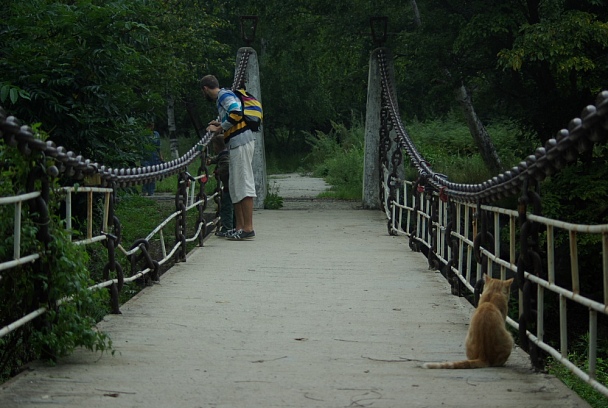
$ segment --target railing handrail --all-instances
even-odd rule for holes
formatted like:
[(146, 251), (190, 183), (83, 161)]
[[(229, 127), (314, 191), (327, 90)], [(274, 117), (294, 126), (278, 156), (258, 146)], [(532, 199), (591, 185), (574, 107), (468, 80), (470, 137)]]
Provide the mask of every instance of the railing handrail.
[[(401, 120), (391, 82), (389, 63), (386, 53), (380, 48), (378, 59), (382, 85), (383, 108), (388, 114), (381, 122), (381, 133), (387, 139), (389, 123), (397, 134), (396, 141), (409, 158), (412, 166), (418, 171), (418, 179), (413, 182), (398, 179), (396, 169), (387, 167), (402, 164), (400, 160), (381, 158), (382, 172), (381, 189), (384, 193), (383, 208), (389, 220), (390, 233), (409, 236), (411, 249), (418, 250), (425, 246), (430, 268), (443, 270), (452, 287), (452, 294), (461, 295), (465, 292), (478, 296), (476, 289), (484, 273), (500, 275), (503, 280), (509, 275), (517, 278), (519, 297), (518, 321), (507, 317), (507, 323), (518, 331), (522, 348), (529, 353), (533, 364), (539, 364), (538, 349), (545, 352), (603, 395), (608, 396), (608, 386), (596, 380), (598, 320), (597, 313), (608, 314), (608, 224), (584, 225), (546, 218), (539, 213), (535, 201), (540, 197), (528, 189), (576, 159), (579, 154), (606, 140), (606, 131), (601, 127), (608, 116), (608, 90), (598, 94), (596, 106), (587, 106), (579, 117), (570, 121), (569, 129), (560, 131), (556, 139), (550, 139), (547, 143), (510, 170), (479, 184), (462, 184), (450, 182), (447, 176), (434, 172), (429, 164), (416, 149)], [(580, 293), (577, 233), (602, 235), (602, 248), (603, 302)], [(589, 309), (588, 369), (583, 370), (568, 359), (568, 337), (567, 300)], [(571, 288), (558, 285), (555, 276), (555, 229), (562, 230), (569, 237)], [(545, 292), (557, 295), (560, 324), (559, 350), (544, 340), (545, 308)], [(521, 200), (517, 211), (488, 205), (497, 201), (520, 193), (527, 200)], [(546, 256), (542, 257), (538, 249), (527, 243), (532, 235), (539, 235), (540, 226), (545, 232)], [(500, 248), (502, 241), (510, 246), (505, 259)], [(508, 225), (501, 224), (501, 216), (507, 219)], [(506, 238), (502, 237), (503, 229), (509, 230)], [(516, 232), (516, 219), (519, 223), (520, 231)]]

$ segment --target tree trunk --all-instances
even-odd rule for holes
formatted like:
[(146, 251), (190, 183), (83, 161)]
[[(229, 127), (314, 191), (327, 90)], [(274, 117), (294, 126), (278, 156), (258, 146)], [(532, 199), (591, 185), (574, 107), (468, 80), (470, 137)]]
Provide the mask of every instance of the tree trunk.
[(168, 126), (170, 142), (171, 155), (172, 159), (179, 159), (179, 153), (177, 135), (175, 121), (174, 105), (174, 101), (173, 96), (169, 95), (167, 98), (167, 108)]
[(415, 26), (419, 28), (422, 24), (419, 10), (417, 6), (417, 4), (416, 0), (410, 0), (414, 15), (414, 22)]
[[(460, 88), (456, 91), (456, 99), (463, 109), (466, 121), (470, 132), (479, 150), (486, 167), (492, 172), (498, 175), (502, 170), (502, 165), (495, 148), (487, 131), (479, 119), (474, 109), (470, 95), (464, 84), (461, 84)], [(417, 28), (421, 28), (421, 20), (416, 0), (410, 0), (414, 15), (414, 22)], [(451, 76), (450, 71), (446, 68), (444, 72), (449, 77)], [(532, 2), (537, 0), (528, 0)]]
[(461, 85), (457, 92), (457, 99), (463, 110), (469, 130), (478, 148), (484, 162), (486, 166), (492, 173), (497, 174), (502, 172), (502, 165), (499, 157), (487, 131), (481, 122), (476, 113), (468, 91), (464, 85)]

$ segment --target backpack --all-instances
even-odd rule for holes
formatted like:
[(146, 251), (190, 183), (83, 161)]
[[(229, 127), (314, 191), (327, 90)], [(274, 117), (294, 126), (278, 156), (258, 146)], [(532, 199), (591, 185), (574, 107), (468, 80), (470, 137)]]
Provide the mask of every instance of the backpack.
[(259, 131), (262, 123), (263, 115), (262, 105), (254, 96), (249, 93), (244, 89), (237, 89), (234, 93), (238, 96), (242, 104), (243, 110), (243, 117), (245, 122), (250, 129), (255, 132)]

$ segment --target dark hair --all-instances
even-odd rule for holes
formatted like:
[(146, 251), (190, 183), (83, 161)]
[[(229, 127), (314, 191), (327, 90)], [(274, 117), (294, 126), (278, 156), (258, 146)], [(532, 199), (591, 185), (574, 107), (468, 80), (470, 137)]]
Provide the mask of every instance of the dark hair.
[(216, 152), (220, 152), (225, 149), (225, 142), (222, 134), (221, 134), (214, 136), (211, 140), (211, 142)]
[(212, 75), (205, 75), (200, 81), (200, 85), (202, 90), (205, 86), (211, 89), (214, 89), (219, 88), (219, 83), (216, 77)]

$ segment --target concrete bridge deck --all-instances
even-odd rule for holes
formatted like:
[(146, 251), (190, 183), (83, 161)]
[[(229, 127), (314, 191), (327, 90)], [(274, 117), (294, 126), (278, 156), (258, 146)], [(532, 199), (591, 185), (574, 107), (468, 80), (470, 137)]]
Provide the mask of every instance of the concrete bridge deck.
[(463, 359), (463, 344), (472, 308), (465, 300), (452, 296), (442, 275), (428, 270), (424, 256), (410, 251), (404, 238), (388, 236), (384, 215), (379, 211), (360, 210), (343, 203), (320, 203), (310, 200), (307, 208), (297, 201), (280, 210), (258, 210), (254, 216), (257, 238), (249, 242), (231, 242), (211, 236), (202, 249), (194, 250), (186, 263), (178, 264), (162, 277), (160, 284), (148, 288), (120, 308), (123, 314), (107, 316), (98, 327), (111, 335), (117, 353), (113, 356), (79, 351), (53, 368), (34, 363), (31, 369), (0, 387), (0, 408), (43, 407), (143, 407), (148, 408), (251, 407), (580, 407), (589, 406), (553, 377), (530, 370), (527, 356), (516, 348), (505, 367), (474, 370), (427, 370), (419, 367), (421, 362)]

